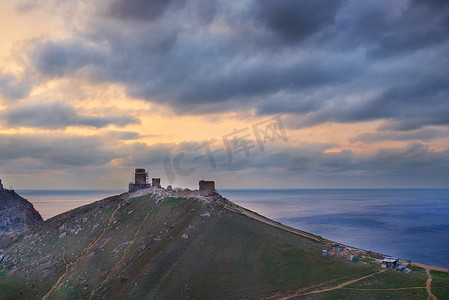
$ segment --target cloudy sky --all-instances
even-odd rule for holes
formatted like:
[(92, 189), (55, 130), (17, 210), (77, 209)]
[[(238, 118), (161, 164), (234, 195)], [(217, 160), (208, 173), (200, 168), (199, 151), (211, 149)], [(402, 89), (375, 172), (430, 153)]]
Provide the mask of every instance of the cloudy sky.
[(25, 0), (0, 2), (0, 175), (5, 185), (20, 189), (53, 189), (126, 188), (135, 166), (150, 169), (150, 177), (161, 177), (163, 185), (195, 187), (199, 179), (214, 179), (218, 188), (279, 188), (449, 187), (449, 3), (445, 0), (313, 0), (247, 0), (237, 1), (203, 0), (168, 1), (162, 0), (114, 0), (100, 1)]

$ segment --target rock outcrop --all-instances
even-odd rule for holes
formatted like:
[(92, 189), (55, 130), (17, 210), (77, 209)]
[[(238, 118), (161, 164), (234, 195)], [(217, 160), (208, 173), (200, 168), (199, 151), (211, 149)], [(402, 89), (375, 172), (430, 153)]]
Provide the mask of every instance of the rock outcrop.
[(0, 245), (8, 242), (15, 236), (22, 233), (43, 222), (43, 219), (39, 213), (34, 207), (34, 205), (19, 195), (13, 190), (4, 189), (0, 181)]

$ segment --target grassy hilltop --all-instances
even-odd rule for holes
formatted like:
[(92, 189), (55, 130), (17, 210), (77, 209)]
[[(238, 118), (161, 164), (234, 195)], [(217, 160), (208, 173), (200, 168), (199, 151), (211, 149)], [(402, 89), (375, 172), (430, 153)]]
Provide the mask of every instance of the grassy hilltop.
[[(426, 284), (427, 276), (424, 270), (416, 268), (408, 274), (391, 271), (381, 272), (378, 264), (355, 262), (331, 256), (323, 257), (321, 251), (328, 246), (320, 242), (264, 223), (227, 208), (221, 201), (211, 202), (193, 198), (173, 197), (152, 194), (131, 198), (125, 194), (105, 199), (62, 214), (46, 221), (1, 250), (4, 259), (0, 264), (0, 299), (231, 299), (252, 298), (287, 299), (351, 299), (355, 298), (372, 299), (427, 299)], [(449, 279), (443, 272), (433, 274), (439, 284), (435, 294), (446, 295)], [(330, 291), (316, 293), (324, 288)]]

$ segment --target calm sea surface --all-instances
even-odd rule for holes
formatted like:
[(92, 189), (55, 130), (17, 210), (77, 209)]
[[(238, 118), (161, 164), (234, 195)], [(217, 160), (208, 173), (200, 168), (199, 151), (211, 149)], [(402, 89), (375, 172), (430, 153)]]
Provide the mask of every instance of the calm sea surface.
[[(232, 201), (282, 223), (332, 240), (364, 249), (434, 265), (449, 267), (449, 189), (365, 189), (361, 190), (347, 189), (320, 189), (302, 190), (220, 190), (221, 194)], [(41, 215), (46, 219), (68, 210), (123, 192), (119, 190), (59, 191), (27, 191), (16, 191), (32, 202)]]
[(119, 190), (16, 190), (17, 193), (28, 200), (34, 205), (35, 209), (39, 211), (44, 220), (48, 219), (59, 214), (70, 210), (105, 198), (114, 195), (123, 193), (125, 191)]

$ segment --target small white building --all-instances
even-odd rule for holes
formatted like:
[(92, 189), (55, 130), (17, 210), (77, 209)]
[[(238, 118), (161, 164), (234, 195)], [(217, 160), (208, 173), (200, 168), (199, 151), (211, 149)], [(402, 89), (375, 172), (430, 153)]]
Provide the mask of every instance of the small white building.
[(385, 268), (394, 269), (398, 266), (399, 260), (398, 258), (392, 257), (387, 257), (382, 260), (382, 267)]

